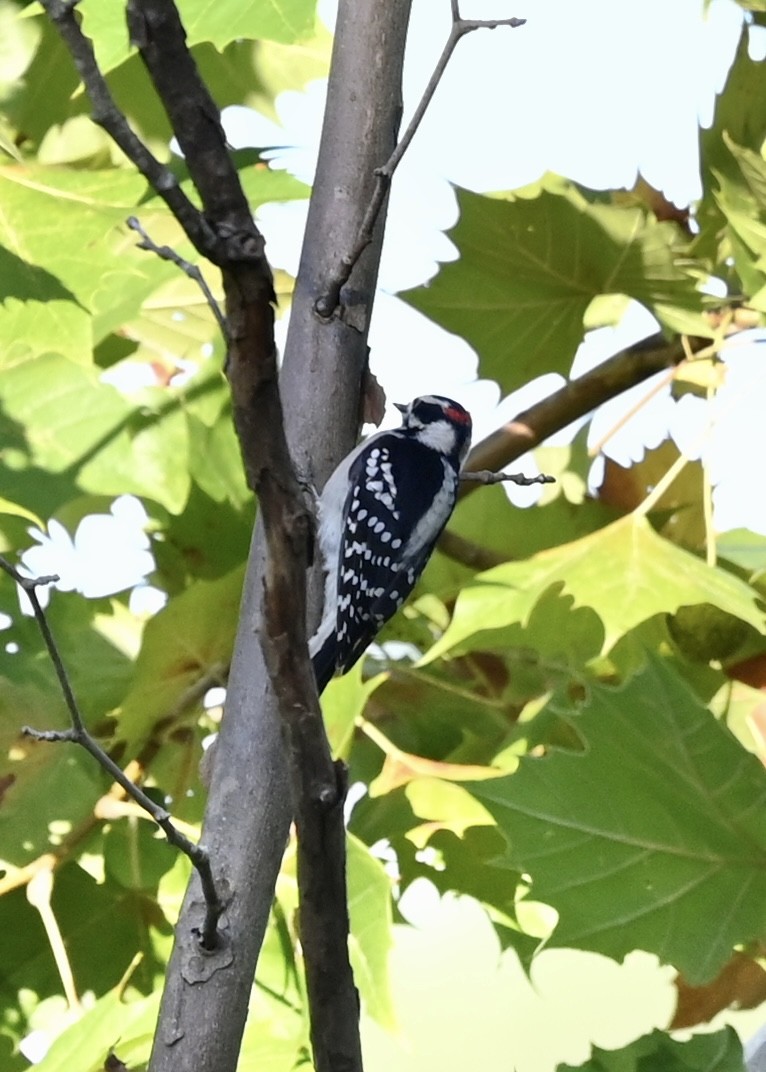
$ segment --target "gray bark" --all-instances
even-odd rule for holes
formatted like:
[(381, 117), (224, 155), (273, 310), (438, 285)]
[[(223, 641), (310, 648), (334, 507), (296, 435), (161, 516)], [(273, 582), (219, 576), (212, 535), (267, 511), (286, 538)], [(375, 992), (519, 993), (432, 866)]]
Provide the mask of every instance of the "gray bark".
[[(218, 742), (203, 835), (227, 908), (222, 920), (224, 947), (210, 954), (201, 954), (194, 932), (203, 918), (203, 904), (197, 876), (192, 877), (179, 920), (150, 1065), (150, 1072), (235, 1072), (257, 957), (262, 942), (291, 817), (288, 782), (279, 721), (258, 638), (265, 550), (260, 527), (255, 527), (224, 717)], [(341, 0), (319, 161), (294, 299), (281, 381), (288, 436), (298, 466), (321, 484), (356, 438), (360, 388), (366, 361), (367, 335), (382, 242), (383, 218), (345, 289), (343, 314), (324, 321), (313, 312), (315, 303), (342, 256), (352, 247), (374, 186), (374, 169), (384, 163), (393, 149), (401, 111), (401, 69), (411, 0)]]

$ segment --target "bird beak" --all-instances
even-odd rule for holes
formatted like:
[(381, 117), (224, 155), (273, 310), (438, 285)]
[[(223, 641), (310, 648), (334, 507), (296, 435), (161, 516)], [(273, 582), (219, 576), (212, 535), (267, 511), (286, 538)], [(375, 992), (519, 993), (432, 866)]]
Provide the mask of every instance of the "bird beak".
[(399, 412), (404, 414), (407, 411), (408, 407), (406, 404), (397, 403), (393, 403), (395, 407)]

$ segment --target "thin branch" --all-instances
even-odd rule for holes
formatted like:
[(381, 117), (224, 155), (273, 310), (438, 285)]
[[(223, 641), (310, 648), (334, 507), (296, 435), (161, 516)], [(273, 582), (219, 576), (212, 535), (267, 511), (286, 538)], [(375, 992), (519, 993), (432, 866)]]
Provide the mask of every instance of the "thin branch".
[(485, 571), (508, 561), (510, 556), (493, 550), (459, 535), (449, 530), (445, 530), (439, 540), (439, 550), (449, 558), (479, 572)]
[[(478, 443), (470, 453), (461, 476), (461, 499), (485, 482), (484, 472), (494, 474), (575, 420), (587, 414), (600, 405), (664, 369), (676, 366), (686, 360), (689, 351), (698, 352), (709, 344), (709, 340), (698, 338), (668, 344), (661, 335), (655, 335), (616, 355), (528, 409)], [(464, 540), (448, 529), (441, 535), (438, 546), (447, 556), (473, 568), (484, 569), (498, 564), (489, 550)], [(472, 473), (480, 475), (478, 480), (472, 481)], [(548, 479), (538, 479), (534, 482), (548, 483)]]
[[(494, 472), (502, 469), (578, 418), (585, 416), (600, 405), (655, 374), (680, 363), (687, 357), (680, 340), (669, 343), (657, 334), (615, 355), (577, 379), (570, 381), (559, 390), (520, 414), (488, 436), (471, 450), (461, 477), (465, 477), (469, 472), (488, 469)], [(710, 344), (708, 339), (694, 338), (687, 341), (695, 352)], [(477, 486), (467, 482), (461, 489), (461, 497), (473, 492)]]
[(337, 269), (329, 280), (325, 291), (316, 301), (315, 310), (320, 317), (331, 318), (340, 302), (340, 292), (349, 279), (354, 267), (362, 254), (372, 240), (375, 225), (389, 189), (393, 175), (412, 141), (429, 106), (458, 42), (466, 35), (477, 30), (504, 27), (516, 28), (525, 24), (525, 19), (515, 17), (493, 20), (470, 20), (461, 18), (457, 0), (451, 0), (452, 23), (449, 34), (432, 73), (407, 127), (387, 161), (375, 171), (375, 188), (360, 225), (356, 239), (350, 251), (342, 256)]
[(217, 926), (224, 907), (218, 896), (207, 852), (201, 845), (193, 843), (174, 827), (169, 812), (158, 805), (133, 782), (92, 737), (86, 728), (65, 667), (36, 590), (39, 586), (59, 580), (56, 576), (33, 578), (26, 577), (1, 555), (0, 568), (18, 584), (27, 594), (47, 650), (55, 669), (71, 721), (71, 727), (66, 730), (37, 730), (27, 726), (22, 727), (22, 734), (34, 740), (49, 742), (72, 742), (84, 748), (128, 795), (140, 805), (162, 829), (168, 841), (189, 857), (199, 874), (206, 905), (205, 919), (200, 935), (200, 943), (206, 951), (217, 947)]
[(175, 175), (153, 155), (131, 128), (125, 116), (116, 105), (104, 77), (98, 67), (91, 41), (83, 34), (75, 12), (78, 0), (41, 0), (46, 12), (69, 50), (92, 105), (92, 120), (104, 129), (167, 205), (197, 249), (216, 263), (218, 240), (202, 214), (192, 203), (182, 189)]
[(126, 221), (128, 227), (140, 235), (141, 241), (137, 243), (137, 248), (153, 253), (161, 259), (173, 263), (198, 285), (220, 328), (224, 341), (228, 343), (229, 336), (227, 323), (220, 306), (213, 295), (198, 266), (182, 258), (177, 252), (167, 245), (159, 246), (152, 240), (136, 216), (129, 216)]
[(513, 17), (495, 20), (468, 20), (461, 18), (457, 9), (457, 4), (453, 3), (453, 20), (448, 37), (421, 98), (405, 131), (387, 162), (377, 171), (377, 175), (390, 180), (405, 153), (411, 144), (455, 49), (460, 40), (469, 33), (482, 29), (495, 29), (501, 27), (519, 28), (526, 23), (526, 19)]
[(532, 477), (528, 477), (522, 474), (495, 472), (488, 470), (474, 470), (460, 473), (460, 481), (472, 482), (484, 485), (491, 485), (506, 482), (511, 482), (521, 486), (529, 486), (537, 484), (547, 484), (557, 482), (553, 475), (541, 474)]

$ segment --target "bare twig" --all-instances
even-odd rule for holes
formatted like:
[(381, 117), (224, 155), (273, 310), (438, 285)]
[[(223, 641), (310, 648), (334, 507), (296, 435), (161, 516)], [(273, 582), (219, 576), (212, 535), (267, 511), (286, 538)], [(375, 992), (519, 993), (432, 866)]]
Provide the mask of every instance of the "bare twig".
[(72, 742), (84, 748), (128, 795), (140, 805), (162, 829), (169, 843), (187, 855), (199, 874), (206, 905), (205, 919), (200, 934), (200, 943), (205, 950), (215, 949), (217, 942), (217, 926), (224, 907), (218, 896), (207, 851), (201, 845), (193, 843), (174, 826), (169, 812), (158, 805), (133, 782), (92, 737), (86, 728), (65, 667), (36, 590), (39, 586), (58, 581), (58, 576), (31, 578), (25, 576), (1, 555), (0, 568), (20, 586), (28, 597), (50, 658), (55, 669), (72, 725), (68, 730), (37, 730), (25, 725), (21, 732), (34, 740), (49, 742)]
[(521, 486), (528, 486), (536, 484), (556, 483), (556, 478), (550, 475), (542, 474), (532, 477), (528, 477), (522, 474), (495, 472), (488, 470), (474, 470), (460, 473), (460, 481), (472, 482), (485, 485), (491, 485), (504, 482), (511, 482)]
[(340, 301), (340, 294), (361, 254), (371, 242), (375, 224), (389, 189), (393, 175), (416, 133), (459, 41), (468, 34), (479, 29), (494, 29), (504, 26), (514, 28), (524, 25), (527, 20), (515, 17), (493, 20), (480, 20), (462, 19), (457, 0), (451, 0), (452, 22), (449, 34), (420, 100), (406, 129), (387, 161), (375, 171), (376, 184), (353, 246), (347, 254), (343, 255), (336, 271), (328, 281), (325, 292), (316, 300), (315, 309), (319, 317), (328, 318), (333, 315)]
[(228, 343), (228, 325), (221, 309), (198, 266), (182, 258), (177, 252), (167, 245), (159, 246), (152, 240), (136, 216), (129, 216), (126, 221), (128, 227), (140, 235), (141, 241), (137, 243), (137, 248), (154, 253), (158, 257), (174, 264), (198, 285), (220, 328), (224, 341)]

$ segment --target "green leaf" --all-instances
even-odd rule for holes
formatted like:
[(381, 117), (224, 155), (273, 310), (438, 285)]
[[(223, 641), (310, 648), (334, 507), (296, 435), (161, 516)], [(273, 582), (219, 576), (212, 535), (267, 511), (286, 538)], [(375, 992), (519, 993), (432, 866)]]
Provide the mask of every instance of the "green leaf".
[(154, 401), (153, 411), (138, 405), (132, 408), (129, 418), (92, 458), (86, 460), (79, 473), (78, 482), (83, 489), (101, 494), (131, 493), (153, 499), (165, 506), (170, 513), (180, 513), (188, 498), (191, 481), (188, 465), (189, 449), (188, 425), (182, 409), (182, 398), (171, 389), (157, 388), (146, 392), (142, 399)]
[(201, 578), (209, 580), (221, 577), (245, 561), (252, 534), (254, 503), (251, 497), (241, 511), (237, 511), (226, 501), (218, 503), (206, 495), (193, 482), (189, 498), (182, 513), (175, 517), (158, 519), (163, 536), (154, 542), (153, 549), (161, 586), (172, 592), (187, 586), (191, 579)]
[[(737, 232), (748, 229), (747, 208), (740, 200), (735, 188), (743, 186), (742, 173), (731, 148), (731, 144), (758, 153), (766, 136), (766, 74), (763, 63), (750, 58), (748, 47), (748, 27), (743, 26), (737, 54), (730, 70), (724, 92), (718, 97), (714, 122), (710, 129), (701, 131), (701, 172), (705, 194), (694, 213), (701, 230), (692, 247), (695, 254), (707, 256), (714, 271), (727, 280), (733, 293), (742, 288), (743, 283), (751, 294), (758, 286), (749, 274), (747, 260)], [(732, 272), (730, 260), (733, 251), (736, 273)], [(728, 218), (732, 210), (738, 218), (734, 220)]]
[[(27, 482), (32, 495), (35, 489), (27, 480), (26, 470), (37, 468), (72, 477), (80, 488), (97, 494), (116, 495), (130, 492), (155, 499), (172, 512), (179, 512), (187, 501), (190, 479), (186, 462), (188, 455), (188, 431), (179, 393), (168, 388), (144, 392), (140, 406), (127, 400), (113, 386), (101, 382), (98, 370), (82, 366), (54, 353), (35, 357), (21, 356), (8, 362), (0, 383), (0, 399), (7, 415), (26, 430), (21, 458), (14, 468), (20, 473), (14, 491), (17, 498)], [(57, 485), (66, 499), (70, 490), (65, 480)], [(154, 412), (149, 412), (147, 403), (154, 403)]]
[(699, 1072), (746, 1072), (741, 1041), (733, 1027), (727, 1027), (722, 1030), (711, 1034), (699, 1034), (683, 1042), (674, 1039), (664, 1032), (657, 1030), (619, 1050), (606, 1050), (594, 1045), (591, 1058), (582, 1065), (559, 1064), (556, 1072), (660, 1072)]
[(724, 131), (723, 136), (724, 143), (736, 162), (747, 189), (761, 212), (766, 210), (766, 163), (758, 152), (745, 146), (741, 146)]
[(38, 527), (42, 527), (44, 523), (38, 516), (19, 504), (10, 501), (4, 498), (0, 497), (0, 514), (15, 516), (25, 519)]
[(187, 417), (189, 440), (189, 471), (191, 476), (205, 493), (218, 504), (227, 501), (240, 508), (253, 496), (245, 480), (241, 451), (231, 420), (226, 418), (220, 419), (209, 427), (189, 413)]
[(746, 529), (735, 529), (719, 535), (716, 541), (717, 554), (752, 574), (760, 574), (766, 571), (766, 536)]
[(228, 666), (233, 645), (244, 573), (244, 565), (215, 581), (197, 581), (180, 595), (170, 600), (166, 607), (147, 623), (132, 685), (119, 712), (118, 737), (134, 748), (150, 736), (155, 722), (168, 714), (186, 690), (216, 665)]
[(262, 41), (257, 44), (257, 68), (267, 95), (266, 99), (258, 102), (262, 110), (274, 112), (271, 103), (278, 93), (289, 90), (301, 90), (308, 82), (328, 77), (333, 37), (321, 21), (317, 19), (314, 36), (288, 46), (277, 42)]
[(45, 692), (31, 684), (16, 685), (0, 677), (0, 749), (3, 791), (0, 801), (0, 866), (21, 867), (46, 852), (91, 815), (94, 804), (106, 786), (105, 776), (92, 758), (72, 744), (37, 742), (21, 735), (22, 726), (30, 725), (37, 729), (66, 728), (67, 721), (62, 702), (53, 691)]
[(169, 845), (164, 835), (160, 833), (154, 823), (135, 816), (130, 816), (113, 822), (105, 836), (103, 844), (104, 863), (107, 874), (124, 888), (130, 890), (147, 891), (156, 890), (162, 876), (173, 867), (177, 850)]
[[(55, 124), (64, 122), (71, 110), (71, 95), (78, 85), (78, 76), (69, 51), (51, 21), (40, 13), (35, 19), (25, 19), (34, 29), (35, 34), (40, 36), (40, 42), (21, 82), (16, 85), (16, 90), (3, 105), (3, 109), (15, 128), (24, 139), (39, 142), (47, 130)], [(83, 99), (81, 111), (87, 105)]]
[(193, 44), (199, 41), (208, 40), (221, 49), (231, 41), (240, 38), (267, 39), (289, 44), (310, 36), (314, 28), (316, 0), (270, 0), (269, 4), (242, 5), (236, 0), (218, 3), (212, 9), (206, 0), (181, 0), (180, 9), (189, 41)]
[(238, 1067), (262, 1069), (266, 1072), (280, 1072), (300, 1068), (300, 1055), (309, 1051), (309, 1028), (307, 1011), (304, 1007), (305, 991), (296, 958), (294, 938), (288, 923), (297, 912), (297, 888), (294, 872), (289, 883), (280, 883), (258, 959), (255, 985), (252, 991)]
[(357, 718), (361, 715), (369, 697), (386, 677), (381, 675), (363, 681), (361, 660), (350, 672), (331, 681), (322, 696), (322, 708), (325, 726), (333, 754), (340, 757), (347, 757), (354, 731)]
[[(515, 560), (527, 557), (545, 548), (554, 547), (592, 532), (615, 519), (615, 511), (590, 498), (576, 505), (561, 495), (543, 505), (522, 509), (511, 504), (503, 488), (498, 485), (483, 487), (480, 491), (460, 500), (450, 520), (448, 531), (468, 541), (473, 549), (479, 550), (479, 560), (484, 552), (499, 559)], [(429, 562), (422, 586), (427, 591), (437, 593), (443, 599), (452, 598), (482, 566), (467, 565), (444, 554), (435, 554)]]
[(368, 1014), (383, 1027), (393, 1028), (394, 1017), (389, 983), (388, 962), (392, 939), (391, 882), (380, 861), (373, 857), (367, 846), (350, 834), (347, 841), (348, 861), (348, 898), (350, 925), (349, 951), (356, 983)]
[[(30, 61), (40, 36), (40, 29), (35, 23), (18, 17), (19, 11), (17, 6), (7, 0), (0, 2), (0, 101), (12, 94), (12, 89), (24, 73)], [(15, 147), (7, 149), (11, 154), (15, 156)]]
[(54, 472), (61, 472), (70, 467), (78, 467), (84, 458), (96, 451), (110, 438), (117, 436), (132, 411), (131, 405), (112, 387), (100, 383), (97, 371), (85, 367), (56, 354), (48, 353), (36, 357), (26, 356), (6, 363), (0, 383), (0, 395), (6, 413), (26, 429), (26, 451), (29, 463)]
[[(122, 224), (146, 185), (141, 177), (127, 170), (88, 171), (11, 165), (0, 168), (0, 203), (4, 204), (0, 232), (0, 277), (4, 281), (0, 314), (0, 339), (8, 346), (20, 339), (33, 354), (54, 351), (81, 363), (90, 363), (94, 342), (139, 310), (142, 301), (173, 269), (132, 249), (133, 242), (124, 237), (121, 256), (116, 257), (116, 227)], [(51, 239), (51, 220), (56, 220), (55, 242)]]
[(123, 1000), (123, 986), (118, 986), (102, 997), (77, 1021), (56, 1039), (45, 1058), (34, 1067), (40, 1072), (70, 1072), (75, 1068), (80, 1072), (103, 1072), (107, 1056), (112, 1050), (130, 1068), (138, 1068), (140, 1063), (148, 1060), (159, 1008), (160, 992), (132, 1001)]
[(591, 607), (599, 615), (605, 630), (604, 651), (608, 651), (617, 640), (640, 623), (660, 612), (673, 613), (680, 606), (708, 602), (764, 631), (764, 615), (756, 604), (756, 594), (748, 585), (722, 569), (709, 567), (701, 560), (658, 535), (643, 516), (631, 514), (573, 543), (541, 552), (526, 561), (505, 564), (479, 575), (459, 595), (451, 625), (426, 656), (429, 662), (448, 652), (454, 654), (493, 643), (493, 632), (527, 619), (536, 603), (552, 585), (575, 597), (575, 607)]
[[(730, 70), (724, 92), (718, 96), (713, 126), (701, 132), (703, 165), (718, 167), (722, 159), (728, 156), (723, 145), (724, 134), (739, 145), (755, 150), (759, 150), (766, 135), (766, 72), (761, 61), (752, 59), (749, 54), (747, 26), (743, 26), (737, 54)], [(707, 175), (703, 166), (703, 178)]]
[[(437, 855), (437, 866), (422, 870), (442, 893), (450, 891), (474, 897), (488, 909), (491, 917), (502, 920), (505, 925), (514, 922), (516, 911), (517, 884), (507, 869), (496, 867), (497, 858), (502, 852), (502, 836), (495, 825), (467, 827), (460, 835), (439, 823), (429, 824), (432, 831), (427, 843), (430, 851)], [(535, 947), (539, 944), (535, 939), (530, 945)]]
[[(133, 663), (121, 648), (117, 635), (124, 637), (129, 628), (135, 633), (141, 632), (138, 624), (124, 607), (84, 598), (76, 593), (54, 592), (45, 613), (84, 720), (89, 727), (97, 727), (104, 716), (122, 697), (132, 674)], [(5, 632), (5, 639), (17, 642), (23, 658), (8, 660), (6, 675), (21, 687), (35, 683), (46, 689), (51, 697), (60, 696), (60, 685), (35, 619), (19, 614), (13, 615), (13, 625)], [(93, 666), (98, 666), (98, 674), (94, 675)], [(58, 713), (58, 701), (52, 709)]]
[[(272, 0), (268, 3), (243, 5), (236, 0), (221, 0), (212, 7), (206, 0), (180, 0), (178, 8), (186, 33), (187, 43), (192, 46), (202, 42), (211, 42), (220, 52), (230, 43), (240, 38), (265, 39), (288, 43), (310, 36), (313, 32), (316, 0)], [(93, 40), (100, 68), (105, 74), (126, 60), (131, 52), (124, 15), (124, 5), (118, 0), (82, 0), (83, 31)]]
[(544, 950), (533, 965), (531, 983), (513, 951), (501, 952), (496, 934), (482, 908), (471, 897), (435, 897), (426, 883), (420, 883), (416, 926), (395, 926), (391, 972), (398, 1031), (385, 1033), (362, 1017), (362, 1037), (366, 1069), (373, 1072), (395, 1069), (399, 1072), (462, 1072), (473, 1067), (498, 1070), (553, 1068), (565, 1055), (587, 1053), (591, 1039), (608, 1037), (617, 1046), (652, 1028), (669, 1009), (656, 1000), (657, 979), (637, 957), (622, 969), (600, 957), (564, 950)]
[(673, 224), (656, 222), (641, 208), (588, 203), (574, 187), (559, 181), (554, 191), (544, 188), (531, 197), (523, 190), (505, 200), (459, 191), (460, 221), (449, 234), (460, 254), (460, 260), (444, 265), (431, 285), (406, 292), (402, 297), (445, 328), (464, 337), (480, 354), (480, 374), (497, 379), (504, 391), (510, 391), (545, 371), (567, 373), (584, 333), (583, 317), (595, 296), (621, 293), (641, 301), (670, 329), (699, 334), (709, 333), (701, 316), (702, 300), (691, 277), (678, 266), (673, 248), (678, 236)]
[(559, 921), (550, 942), (621, 958), (634, 949), (645, 949), (678, 968), (693, 986), (711, 980), (727, 961), (733, 945), (766, 936), (763, 907), (766, 902), (766, 774), (757, 759), (745, 752), (672, 671), (656, 660), (620, 689), (595, 688), (574, 724), (588, 745), (584, 753), (554, 752), (543, 758), (524, 758), (514, 776), (465, 786), (494, 816), (510, 844), (508, 865), (532, 875), (533, 896), (557, 909)]
[[(145, 938), (145, 922), (135, 910), (135, 904), (111, 882), (99, 883), (75, 863), (56, 869), (51, 906), (63, 939), (78, 991), (83, 995), (90, 991), (97, 998), (119, 984)], [(23, 1025), (24, 1033), (31, 1027), (28, 1018), (34, 1015), (38, 1002), (61, 994), (61, 980), (38, 912), (28, 904), (24, 889), (18, 889), (0, 899), (0, 928), (3, 934), (3, 970), (0, 982), (3, 1009), (11, 1023)], [(100, 1072), (106, 1049), (122, 1035), (117, 1018), (111, 1021), (112, 1034), (102, 1052)], [(76, 1061), (52, 1067), (83, 1070), (92, 1068), (78, 1052)], [(142, 975), (143, 963), (135, 974)]]

